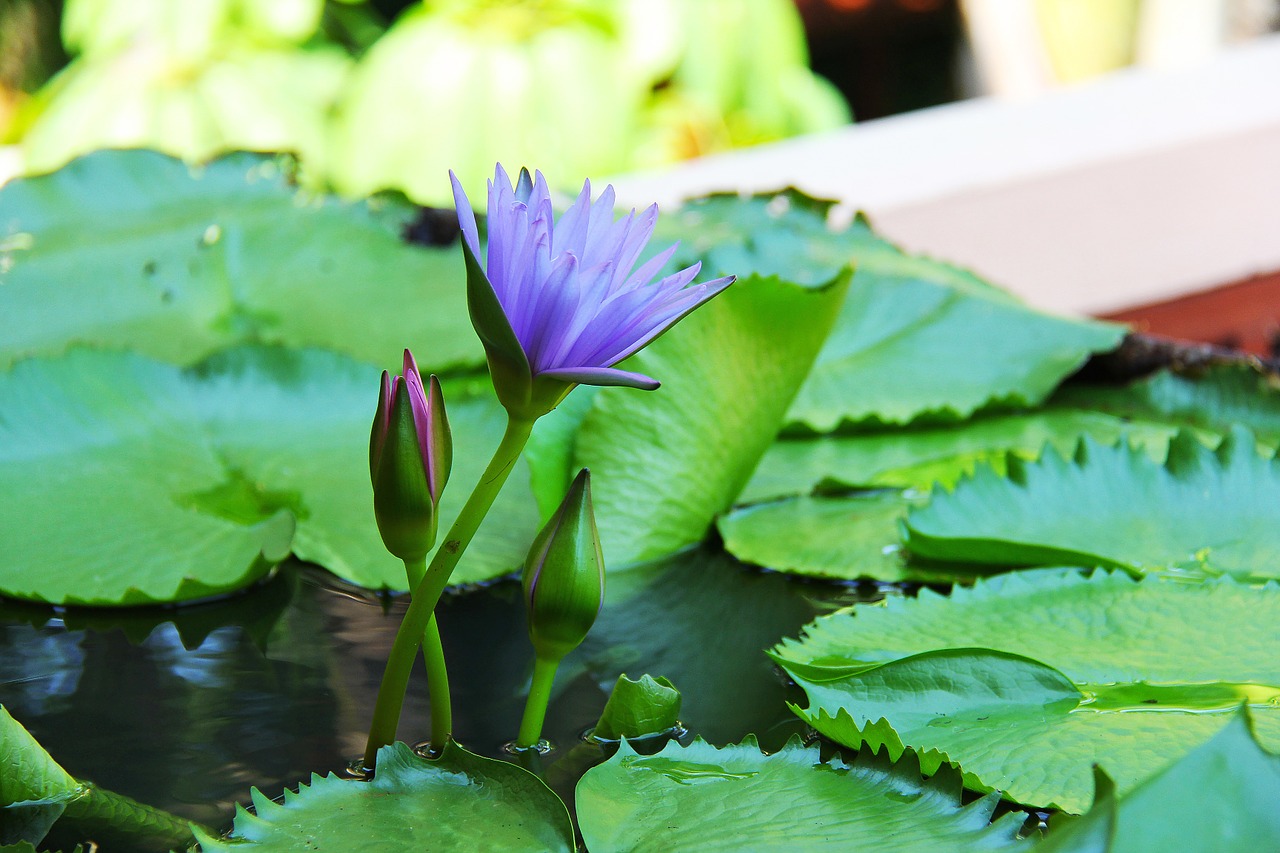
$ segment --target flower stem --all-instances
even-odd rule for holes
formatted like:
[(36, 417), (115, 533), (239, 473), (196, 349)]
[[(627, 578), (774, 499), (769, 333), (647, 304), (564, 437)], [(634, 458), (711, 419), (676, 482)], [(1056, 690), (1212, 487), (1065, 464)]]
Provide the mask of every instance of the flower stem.
[[(451, 736), (452, 720), (450, 690), (446, 663), (436, 618), (434, 612), (422, 637), (422, 651), (427, 673), (431, 723), (431, 745), (434, 750), (442, 749)], [(406, 573), (411, 590), (425, 577), (426, 565), (424, 558), (413, 561), (405, 561)]]
[(509, 418), (505, 433), (494, 455), (422, 577), (413, 590), (409, 607), (396, 634), (377, 696), (364, 759), (366, 768), (374, 768), (377, 750), (394, 740), (413, 660), (420, 642), (433, 620), (434, 610), (451, 574), (521, 454), (533, 426), (533, 421)]
[(553, 682), (560, 660), (553, 658), (536, 657), (535, 661), (531, 687), (516, 741), (517, 747), (526, 748), (534, 746), (540, 739), (547, 709), (550, 701)]

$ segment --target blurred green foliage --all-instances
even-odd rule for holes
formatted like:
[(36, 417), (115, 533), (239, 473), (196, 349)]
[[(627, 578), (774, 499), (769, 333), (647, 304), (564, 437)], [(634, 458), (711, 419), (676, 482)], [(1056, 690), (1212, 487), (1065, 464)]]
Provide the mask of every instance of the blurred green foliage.
[(834, 87), (810, 71), (801, 22), (791, 0), (426, 0), (412, 5), (385, 30), (377, 12), (360, 0), (66, 0), (62, 20), (62, 44), (74, 59), (20, 106), (0, 135), (20, 143), (26, 172), (50, 172), (79, 155), (103, 147), (149, 147), (198, 163), (228, 150), (291, 151), (300, 155), (305, 181), (356, 196), (393, 188), (422, 203), (449, 204), (446, 171), (452, 167), (469, 187), (490, 176), (494, 161), (538, 166), (570, 187), (585, 177), (661, 165), (696, 155), (839, 126), (850, 119), (847, 107)]

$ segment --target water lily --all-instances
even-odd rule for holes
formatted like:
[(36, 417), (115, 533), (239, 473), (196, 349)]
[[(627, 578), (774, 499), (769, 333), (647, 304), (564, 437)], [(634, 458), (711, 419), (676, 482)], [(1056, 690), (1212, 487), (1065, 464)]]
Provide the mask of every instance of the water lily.
[(732, 276), (692, 285), (700, 270), (699, 263), (654, 281), (676, 250), (675, 244), (636, 267), (657, 222), (657, 205), (614, 219), (614, 189), (609, 185), (593, 202), (589, 180), (573, 204), (556, 220), (545, 177), (522, 170), (514, 187), (500, 164), (488, 186), (488, 250), (483, 269), (477, 224), (468, 199), (455, 175), (451, 177), (468, 270), (468, 299), (472, 321), (484, 344), (498, 396), (514, 418), (534, 419), (554, 407), (575, 384), (618, 385), (653, 390), (659, 381), (641, 374), (618, 369), (613, 366), (643, 348), (686, 315), (730, 285)]
[(433, 374), (429, 379), (429, 388), (425, 389), (412, 354), (406, 349), (404, 353), (403, 374), (393, 377), (383, 370), (377, 409), (371, 429), (369, 459), (377, 524), (385, 545), (392, 554), (404, 560), (421, 560), (434, 544), (436, 529), (436, 508), (448, 478), (452, 459), (451, 437), (439, 382)]

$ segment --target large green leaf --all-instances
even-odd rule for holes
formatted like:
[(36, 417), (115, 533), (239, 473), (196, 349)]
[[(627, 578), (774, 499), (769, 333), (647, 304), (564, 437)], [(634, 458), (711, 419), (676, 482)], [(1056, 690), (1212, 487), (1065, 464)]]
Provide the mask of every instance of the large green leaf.
[(1164, 466), (1124, 444), (1109, 448), (1085, 438), (1074, 460), (1049, 451), (1037, 463), (1011, 465), (1006, 478), (985, 467), (950, 493), (936, 493), (930, 505), (908, 514), (906, 547), (912, 552), (929, 558), (1010, 565), (1102, 564), (1149, 572), (1170, 566), (1280, 578), (1280, 459), (1259, 456), (1253, 435), (1239, 428), (1224, 439), (1215, 454), (1185, 433), (1172, 440)]
[(750, 738), (744, 744), (716, 747), (699, 740), (686, 748), (673, 742), (656, 755), (639, 755), (626, 744), (611, 760), (586, 772), (576, 792), (578, 817), (585, 843), (592, 852), (685, 850), (762, 851), (854, 850), (897, 851), (971, 851), (1025, 848), (1015, 836), (1027, 816), (1013, 811), (990, 823), (997, 800), (993, 795), (962, 807), (955, 776), (921, 781), (918, 764), (908, 756), (894, 765), (883, 758), (861, 755), (851, 766), (837, 759), (823, 764), (816, 747), (804, 747), (794, 740), (777, 753), (765, 756)]
[(775, 657), (808, 693), (809, 707), (796, 712), (825, 735), (848, 745), (887, 745), (894, 756), (907, 747), (920, 752), (926, 773), (948, 760), (962, 766), (967, 784), (981, 790), (1000, 790), (1015, 801), (1082, 812), (1089, 803), (1091, 765), (1098, 763), (1124, 792), (1220, 730), (1242, 702), (1253, 709), (1259, 738), (1270, 749), (1280, 745), (1280, 667), (1275, 654), (1275, 626), (1280, 618), (1280, 585), (1250, 586), (1223, 578), (1196, 583), (1153, 577), (1137, 582), (1123, 573), (1046, 570), (999, 576), (941, 597), (924, 588), (915, 600), (888, 599), (883, 606), (860, 606), (814, 621), (801, 641), (788, 640), (774, 650)]
[(24, 355), (58, 353), (74, 342), (126, 347), (180, 365), (196, 362), (214, 350), (243, 341), (323, 346), (374, 363), (396, 364), (401, 348), (413, 348), (424, 370), (480, 361), (482, 351), (467, 322), (461, 257), (456, 249), (425, 249), (404, 244), (399, 234), (415, 214), (410, 206), (383, 200), (352, 204), (304, 193), (292, 185), (285, 160), (245, 154), (232, 155), (196, 169), (152, 151), (106, 151), (80, 158), (54, 174), (13, 181), (0, 190), (0, 312), (8, 329), (0, 348), (0, 368)]
[(789, 420), (821, 433), (846, 424), (901, 424), (925, 416), (954, 421), (988, 405), (1036, 405), (1093, 353), (1113, 349), (1124, 335), (1122, 327), (1055, 317), (1031, 309), (965, 271), (929, 259), (910, 256), (875, 235), (861, 218), (840, 231), (828, 226), (830, 204), (791, 191), (743, 199), (725, 194), (690, 203), (664, 226), (683, 239), (682, 257), (703, 259), (709, 269), (737, 273), (775, 274), (796, 282), (825, 281), (851, 261), (858, 271), (836, 326), (789, 413)]
[[(258, 578), (291, 550), (358, 584), (404, 589), (404, 569), (383, 550), (373, 519), (366, 450), (377, 386), (377, 370), (328, 352), (251, 348), (231, 351), (185, 371), (135, 355), (78, 350), (58, 359), (24, 361), (0, 379), (0, 485), (13, 507), (0, 518), (0, 534), (7, 548), (0, 570), (0, 590), (12, 596), (56, 603), (130, 604), (198, 598), (244, 586)], [(441, 524), (451, 523), (504, 427), (501, 410), (482, 384), (446, 383), (449, 412), (457, 442), (458, 462), (441, 508)], [(523, 472), (517, 472), (459, 569), (454, 582), (480, 581), (508, 572), (519, 563), (538, 524)]]
[(594, 504), (606, 562), (612, 568), (658, 557), (702, 540), (713, 518), (732, 503), (777, 432), (794, 389), (809, 368), (843, 300), (847, 278), (841, 274), (821, 288), (802, 287), (773, 278), (750, 277), (735, 284), (625, 365), (662, 380), (664, 386), (653, 394), (607, 387), (594, 394), (577, 430), (549, 430), (545, 437), (572, 442), (570, 469), (561, 467), (566, 454), (552, 440), (544, 441), (538, 451), (545, 457), (535, 463), (535, 490), (555, 494), (563, 485), (566, 471), (588, 466), (592, 471)]
[(424, 760), (400, 742), (379, 751), (376, 776), (368, 783), (313, 775), (310, 785), (300, 784), (297, 792), (286, 790), (282, 804), (253, 789), (254, 815), (240, 808), (230, 837), (223, 841), (198, 832), (203, 853), (257, 848), (266, 851), (342, 851), (365, 850), (391, 853), (437, 849), (516, 851), (574, 851), (573, 828), (563, 803), (536, 776), (512, 764), (474, 755), (451, 742), (438, 760)]

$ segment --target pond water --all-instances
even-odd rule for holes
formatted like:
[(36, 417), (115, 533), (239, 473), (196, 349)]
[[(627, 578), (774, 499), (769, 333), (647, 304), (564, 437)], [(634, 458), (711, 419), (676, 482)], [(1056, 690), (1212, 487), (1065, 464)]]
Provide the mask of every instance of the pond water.
[[(361, 754), (382, 667), (407, 600), (347, 587), (318, 568), (290, 563), (266, 584), (228, 600), (174, 609), (68, 611), (0, 601), (0, 700), (73, 776), (217, 828), (229, 826), (235, 802), (247, 802), (251, 785), (273, 797), (314, 773), (339, 772)], [(784, 704), (803, 695), (786, 685), (763, 651), (822, 612), (885, 595), (883, 587), (815, 584), (745, 567), (710, 545), (652, 565), (610, 574), (606, 607), (587, 641), (561, 667), (544, 734), (558, 747), (545, 758), (548, 782), (572, 805), (572, 784), (597, 758), (582, 750), (554, 768), (596, 720), (619, 673), (665, 675), (683, 692), (682, 721), (691, 733), (714, 743), (736, 742), (754, 732), (765, 749), (775, 749), (803, 727)], [(532, 664), (518, 582), (510, 580), (445, 597), (438, 612), (454, 695), (455, 738), (472, 751), (498, 757), (517, 729)], [(426, 683), (419, 659), (398, 736), (411, 744), (428, 736)]]

